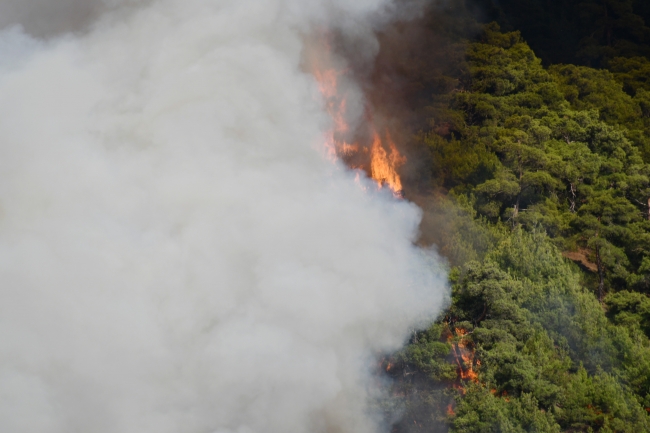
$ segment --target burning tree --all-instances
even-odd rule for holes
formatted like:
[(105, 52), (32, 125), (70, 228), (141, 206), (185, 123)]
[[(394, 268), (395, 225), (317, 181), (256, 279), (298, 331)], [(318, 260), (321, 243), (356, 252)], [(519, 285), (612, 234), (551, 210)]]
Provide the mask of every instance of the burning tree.
[(319, 55), (311, 57), (309, 67), (318, 83), (320, 91), (332, 120), (332, 129), (328, 134), (325, 143), (328, 155), (332, 160), (343, 159), (351, 168), (364, 170), (368, 176), (374, 180), (380, 189), (386, 187), (390, 189), (396, 197), (402, 197), (403, 191), (403, 185), (398, 171), (406, 162), (406, 158), (399, 152), (389, 130), (379, 132), (381, 128), (374, 124), (371, 106), (366, 106), (366, 112), (361, 125), (350, 126), (348, 107), (349, 94), (345, 89), (352, 85), (346, 81), (346, 87), (342, 84), (347, 77), (346, 68), (336, 67), (336, 59), (332, 52), (330, 35), (321, 35), (314, 43), (318, 48)]

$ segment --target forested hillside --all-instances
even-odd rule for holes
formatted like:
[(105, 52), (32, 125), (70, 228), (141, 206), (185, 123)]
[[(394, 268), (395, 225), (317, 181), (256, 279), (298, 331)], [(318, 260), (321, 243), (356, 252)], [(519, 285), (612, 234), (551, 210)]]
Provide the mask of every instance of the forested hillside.
[[(421, 47), (402, 55), (400, 65), (384, 75), (398, 75), (411, 101), (408, 122), (415, 137), (411, 146), (421, 156), (405, 193), (425, 209), (421, 243), (436, 245), (451, 267), (452, 293), (448, 310), (427, 330), (416, 332), (406, 350), (385, 359), (383, 367), (394, 379), (393, 399), (384, 406), (388, 414), (401, 413), (395, 432), (650, 432), (650, 65), (646, 57), (650, 51), (649, 9), (643, 2), (606, 0), (597, 2), (503, 1), (473, 11), (508, 26), (506, 32), (495, 22), (481, 24), (479, 18), (468, 20), (470, 7), (456, 5), (428, 17), (419, 33), (439, 42), (429, 55)], [(544, 62), (521, 35), (528, 35), (542, 54)]]

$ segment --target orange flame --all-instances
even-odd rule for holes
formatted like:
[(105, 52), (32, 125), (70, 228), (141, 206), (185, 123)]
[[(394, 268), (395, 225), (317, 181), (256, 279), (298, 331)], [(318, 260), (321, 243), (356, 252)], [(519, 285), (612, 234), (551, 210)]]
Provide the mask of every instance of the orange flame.
[[(474, 364), (480, 367), (480, 360), (475, 360), (475, 352), (473, 348), (469, 347), (465, 337), (468, 331), (458, 328), (454, 331), (460, 339), (457, 343), (453, 343), (452, 352), (458, 366), (457, 370), (460, 377), (465, 380), (470, 380), (475, 383), (479, 382), (477, 373), (474, 369)], [(450, 341), (454, 336), (449, 336)]]
[[(358, 142), (348, 143), (351, 129), (346, 119), (347, 115), (347, 94), (341, 90), (340, 79), (346, 72), (327, 66), (323, 66), (331, 63), (331, 46), (325, 36), (318, 43), (322, 46), (318, 56), (312, 62), (312, 72), (318, 83), (320, 92), (325, 100), (327, 110), (333, 122), (333, 126), (327, 137), (325, 145), (330, 159), (349, 158), (368, 152), (367, 148)], [(370, 130), (375, 131), (370, 149), (369, 176), (375, 180), (380, 188), (386, 186), (391, 189), (396, 197), (402, 197), (402, 181), (396, 169), (405, 164), (406, 160), (399, 152), (389, 133), (385, 133), (385, 144), (370, 121)]]
[(349, 131), (349, 127), (345, 119), (347, 108), (347, 98), (338, 96), (339, 78), (340, 73), (333, 69), (320, 70), (316, 67), (313, 73), (319, 85), (319, 89), (325, 100), (328, 113), (332, 119), (333, 123), (333, 128), (330, 132), (325, 144), (329, 158), (334, 161), (339, 153), (339, 147), (343, 149), (345, 154), (355, 147), (354, 146), (339, 140), (336, 137), (344, 135)]
[(400, 155), (394, 143), (391, 139), (389, 134), (386, 135), (390, 150), (390, 154), (387, 153), (378, 134), (375, 134), (371, 150), (371, 176), (378, 184), (381, 188), (385, 183), (394, 193), (401, 193), (402, 189), (401, 179), (395, 169), (406, 162), (406, 158)]

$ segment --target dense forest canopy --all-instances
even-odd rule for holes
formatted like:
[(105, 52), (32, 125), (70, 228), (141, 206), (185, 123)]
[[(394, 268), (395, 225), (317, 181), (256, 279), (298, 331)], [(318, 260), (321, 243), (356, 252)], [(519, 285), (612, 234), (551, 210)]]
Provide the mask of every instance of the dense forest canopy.
[(640, 0), (478, 0), (443, 3), (416, 23), (402, 23), (384, 31), (374, 84), (377, 90), (371, 100), (379, 107), (392, 97), (411, 133), (410, 154), (418, 156), (405, 169), (406, 195), (424, 208), (421, 243), (435, 244), (450, 263), (453, 290), (449, 308), (429, 329), (416, 332), (406, 349), (385, 359), (384, 368), (394, 379), (392, 400), (381, 403), (387, 414), (402, 413), (394, 432), (650, 432), (650, 60), (650, 3)]

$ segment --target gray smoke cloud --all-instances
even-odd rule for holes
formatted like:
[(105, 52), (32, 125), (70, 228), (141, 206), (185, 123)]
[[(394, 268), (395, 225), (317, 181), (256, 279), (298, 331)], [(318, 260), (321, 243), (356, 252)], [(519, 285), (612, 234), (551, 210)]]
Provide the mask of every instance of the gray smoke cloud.
[[(371, 432), (378, 428), (366, 404), (373, 391), (369, 372), (375, 354), (400, 348), (412, 328), (425, 325), (440, 310), (446, 290), (446, 276), (434, 253), (413, 247), (421, 214), (417, 207), (374, 188), (369, 180), (353, 181), (356, 174), (324, 157), (323, 139), (331, 125), (315, 80), (301, 69), (304, 33), (314, 26), (363, 21), (386, 8), (382, 0), (200, 0), (158, 0), (125, 12), (115, 4), (101, 12), (82, 35), (63, 30), (57, 38), (36, 39), (22, 30), (40, 25), (17, 18), (0, 35), (0, 432), (214, 433)], [(50, 1), (50, 7), (81, 3)]]
[(21, 25), (27, 33), (40, 38), (45, 38), (71, 32), (83, 32), (104, 12), (131, 4), (136, 5), (144, 0), (1, 0), (0, 5), (0, 28), (6, 27), (17, 24)]

